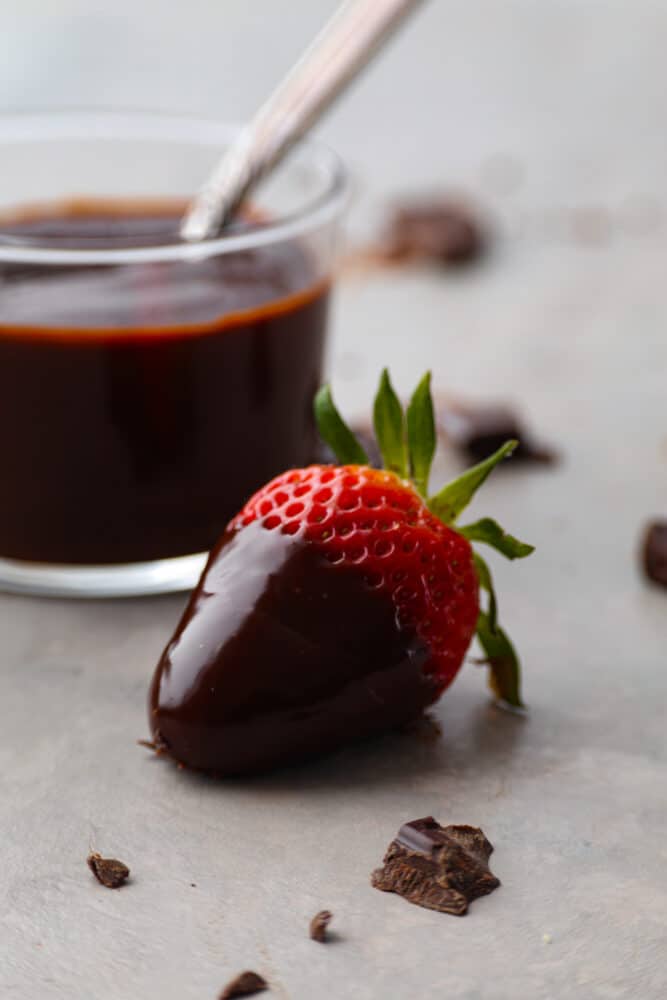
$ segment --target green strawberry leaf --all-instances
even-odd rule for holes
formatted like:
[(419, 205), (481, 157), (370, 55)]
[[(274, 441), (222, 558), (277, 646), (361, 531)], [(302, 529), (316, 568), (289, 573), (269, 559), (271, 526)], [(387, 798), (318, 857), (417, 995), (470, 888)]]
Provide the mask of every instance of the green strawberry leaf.
[(457, 532), (471, 541), (482, 542), (492, 547), (511, 560), (528, 556), (534, 551), (534, 546), (520, 541), (510, 534), (505, 532), (495, 520), (487, 517), (468, 525), (456, 528)]
[(440, 492), (429, 498), (428, 505), (431, 511), (446, 524), (452, 524), (459, 515), (471, 501), (475, 493), (498, 463), (513, 452), (519, 443), (515, 440), (510, 440), (487, 459), (469, 469), (455, 480), (444, 487)]
[(409, 474), (405, 419), (402, 406), (392, 386), (386, 367), (382, 373), (378, 390), (375, 398), (373, 416), (375, 434), (382, 456), (385, 468), (406, 479)]
[(480, 611), (477, 627), (477, 637), (483, 649), (490, 669), (489, 686), (496, 697), (514, 708), (524, 708), (521, 693), (520, 667), (517, 655), (506, 633), (498, 626), (492, 629), (488, 614)]
[(407, 409), (407, 430), (409, 457), (412, 476), (415, 486), (422, 496), (426, 497), (431, 466), (436, 447), (436, 436), (432, 397), (430, 389), (431, 372), (427, 372), (421, 380), (412, 396)]
[(487, 564), (478, 553), (473, 551), (473, 561), (477, 575), (480, 588), (486, 591), (489, 597), (487, 616), (491, 630), (495, 631), (497, 624), (497, 600), (489, 568)]
[(348, 464), (369, 465), (369, 460), (364, 450), (352, 432), (345, 423), (335, 405), (328, 385), (323, 385), (315, 396), (314, 405), (315, 416), (319, 432), (323, 440), (332, 450), (341, 464)]

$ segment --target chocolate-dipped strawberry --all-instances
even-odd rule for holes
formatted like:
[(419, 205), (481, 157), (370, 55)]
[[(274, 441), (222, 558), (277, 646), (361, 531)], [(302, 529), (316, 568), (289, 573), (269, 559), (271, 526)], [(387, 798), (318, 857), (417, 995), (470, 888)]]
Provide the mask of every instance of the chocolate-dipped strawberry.
[[(512, 441), (439, 492), (426, 498), (435, 437), (429, 375), (423, 377), (404, 413), (385, 371), (373, 406), (375, 431), (386, 468), (370, 469), (365, 453), (337, 412), (327, 386), (318, 393), (315, 406), (320, 432), (342, 463), (289, 470), (257, 492), (230, 524), (212, 552), (204, 573), (155, 672), (150, 693), (150, 723), (156, 748), (187, 766), (220, 774), (251, 773), (314, 755), (411, 719), (438, 698), (458, 672), (475, 631), (487, 656), (495, 695), (516, 706), (521, 705), (518, 658), (497, 622), (495, 598), (487, 565), (471, 548), (472, 540), (488, 543), (512, 559), (528, 555), (533, 548), (508, 535), (489, 518), (459, 528), (455, 522), (489, 472), (516, 447)], [(480, 610), (479, 588), (488, 594), (486, 610)]]

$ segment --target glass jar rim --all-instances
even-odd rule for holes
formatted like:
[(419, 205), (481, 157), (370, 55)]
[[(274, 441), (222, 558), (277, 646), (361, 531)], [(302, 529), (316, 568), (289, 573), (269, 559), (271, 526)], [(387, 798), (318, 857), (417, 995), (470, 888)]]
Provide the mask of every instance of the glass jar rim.
[[(329, 223), (340, 214), (348, 197), (348, 176), (342, 161), (334, 151), (321, 142), (305, 139), (298, 144), (296, 155), (303, 155), (325, 180), (325, 188), (297, 210), (280, 217), (260, 222), (249, 229), (196, 243), (171, 242), (143, 247), (117, 247), (98, 249), (47, 247), (0, 237), (0, 263), (23, 263), (38, 265), (117, 265), (127, 263), (153, 263), (178, 260), (189, 261), (251, 249), (293, 239)], [(162, 139), (218, 146), (220, 150), (240, 131), (241, 125), (209, 117), (157, 111), (101, 109), (78, 109), (29, 110), (0, 113), (0, 147), (7, 142), (62, 140), (78, 138)]]

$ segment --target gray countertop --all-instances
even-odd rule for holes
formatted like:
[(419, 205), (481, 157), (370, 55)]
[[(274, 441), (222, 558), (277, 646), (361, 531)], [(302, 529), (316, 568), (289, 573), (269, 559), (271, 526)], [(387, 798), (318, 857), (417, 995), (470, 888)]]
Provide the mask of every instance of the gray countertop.
[[(481, 671), (469, 664), (432, 714), (442, 729), (391, 736), (306, 766), (252, 781), (217, 783), (178, 771), (137, 748), (135, 738), (146, 735), (145, 694), (152, 669), (183, 605), (183, 596), (128, 601), (72, 602), (5, 596), (0, 599), (0, 996), (9, 1000), (208, 1000), (243, 967), (261, 971), (281, 998), (455, 998), (459, 1000), (610, 1000), (667, 996), (667, 594), (644, 584), (637, 569), (637, 545), (646, 518), (667, 511), (667, 354), (665, 64), (667, 10), (654, 3), (458, 3), (435, 0), (324, 129), (355, 169), (358, 189), (351, 227), (363, 231), (388, 192), (428, 186), (461, 185), (486, 207), (497, 240), (484, 265), (458, 274), (413, 271), (392, 275), (350, 273), (339, 285), (329, 366), (341, 405), (350, 413), (362, 413), (382, 363), (391, 365), (404, 392), (429, 365), (441, 390), (518, 401), (535, 429), (562, 451), (562, 462), (552, 468), (502, 470), (475, 505), (539, 547), (535, 557), (514, 566), (495, 564), (505, 621), (522, 653), (529, 715), (522, 719), (490, 706)], [(369, 887), (369, 876), (401, 822), (426, 815), (481, 826), (496, 848), (491, 863), (503, 886), (460, 919), (420, 909)], [(148, 51), (143, 91), (136, 47), (150, 25), (145, 11), (129, 41), (130, 5), (122, 4), (114, 30), (127, 40), (127, 74), (116, 84), (117, 103), (155, 104), (151, 80), (161, 71), (163, 103), (243, 115), (331, 3), (290, 3), (289, 30), (265, 68), (251, 66), (254, 93), (230, 89), (230, 112), (208, 91), (217, 74), (209, 59), (193, 92), (168, 83), (166, 44), (176, 45), (177, 20), (167, 13), (156, 29), (162, 52)], [(16, 67), (21, 39), (44, 45), (47, 22), (35, 12), (12, 24), (14, 62), (2, 71), (16, 103), (40, 103)], [(101, 889), (84, 866), (90, 848), (126, 860), (134, 878), (120, 893)], [(88, 70), (55, 54), (50, 99), (66, 104)], [(324, 948), (307, 939), (309, 917), (324, 906), (334, 911), (337, 939)], [(239, 39), (278, 24), (231, 2), (228, 15)], [(72, 46), (101, 25), (92, 17), (77, 23), (77, 4), (65, 3)], [(198, 3), (197, 14), (224, 20), (211, 4)], [(89, 102), (109, 97), (98, 77)]]

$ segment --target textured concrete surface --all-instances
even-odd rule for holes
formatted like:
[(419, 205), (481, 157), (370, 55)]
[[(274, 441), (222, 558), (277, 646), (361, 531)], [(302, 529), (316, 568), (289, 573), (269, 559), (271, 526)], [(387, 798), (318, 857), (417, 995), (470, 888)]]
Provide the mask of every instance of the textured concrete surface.
[[(386, 193), (423, 184), (461, 184), (486, 205), (498, 236), (495, 251), (480, 269), (459, 274), (349, 275), (339, 292), (330, 361), (335, 387), (346, 410), (359, 412), (382, 363), (391, 364), (404, 391), (429, 364), (441, 389), (519, 400), (537, 430), (563, 450), (563, 463), (551, 470), (502, 471), (476, 505), (539, 547), (531, 561), (496, 566), (503, 618), (522, 651), (529, 716), (522, 719), (490, 708), (481, 673), (469, 665), (433, 715), (443, 729), (390, 737), (293, 771), (251, 782), (215, 783), (174, 770), (134, 746), (145, 733), (144, 698), (149, 675), (183, 603), (182, 597), (99, 603), (48, 601), (6, 596), (0, 600), (0, 995), (3, 999), (212, 1000), (228, 977), (247, 967), (263, 972), (280, 998), (455, 998), (459, 1000), (658, 1000), (667, 994), (667, 663), (667, 596), (641, 582), (635, 554), (644, 518), (667, 510), (665, 134), (664, 119), (666, 9), (651, 2), (458, 3), (435, 0), (323, 130), (353, 164), (359, 182), (352, 227), (363, 228)], [(1, 39), (11, 57), (0, 64), (6, 103), (135, 103), (245, 114), (331, 4), (299, 2), (286, 12), (260, 5), (192, 3), (205, 56), (199, 57), (185, 14), (135, 15), (121, 2), (114, 18), (65, 2), (59, 19), (37, 16), (51, 5), (24, 4), (20, 21), (3, 10)], [(427, 912), (370, 889), (367, 879), (401, 821), (430, 813), (447, 822), (480, 824), (496, 847), (491, 864), (504, 885), (462, 919)], [(133, 882), (118, 893), (98, 887), (84, 865), (90, 847), (127, 861)], [(338, 938), (326, 948), (307, 940), (307, 921), (323, 906), (333, 910)], [(260, 28), (276, 41), (260, 60), (247, 41)], [(79, 46), (102, 29), (108, 42), (94, 61)], [(169, 68), (180, 37), (186, 50), (180, 79)]]

